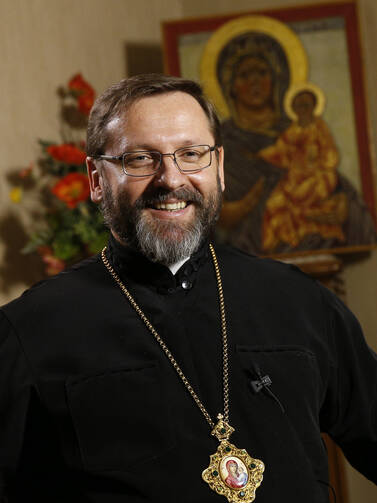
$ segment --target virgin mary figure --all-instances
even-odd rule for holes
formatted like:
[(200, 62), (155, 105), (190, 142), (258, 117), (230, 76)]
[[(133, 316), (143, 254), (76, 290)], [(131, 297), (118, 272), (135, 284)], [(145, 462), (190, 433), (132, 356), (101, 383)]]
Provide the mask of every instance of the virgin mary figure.
[(280, 134), (287, 128), (290, 122), (284, 112), (283, 99), (290, 82), (289, 67), (285, 52), (275, 39), (265, 34), (250, 32), (233, 39), (223, 49), (219, 56), (217, 66), (218, 80), (232, 116), (222, 123), (223, 142), (226, 155), (225, 165), (226, 175), (226, 184), (225, 201), (220, 221), (220, 237), (245, 250), (258, 253), (261, 249), (261, 229), (265, 205), (269, 195), (279, 181), (282, 175), (281, 169), (256, 155), (259, 151), (275, 143)]
[(238, 465), (236, 461), (232, 459), (232, 460), (227, 461), (226, 466), (227, 471), (228, 475), (225, 480), (225, 482), (229, 487), (234, 488), (241, 488), (245, 486), (247, 482), (248, 478), (247, 473), (243, 470), (241, 466)]
[[(218, 238), (250, 253), (289, 253), (304, 250), (327, 249), (375, 243), (377, 239), (373, 220), (361, 197), (345, 176), (334, 172), (337, 183), (331, 190), (331, 202), (340, 201), (347, 211), (330, 211), (325, 214), (322, 210), (311, 216), (311, 232), (306, 232), (296, 241), (278, 239), (270, 246), (266, 240), (266, 220), (268, 200), (288, 171), (279, 163), (274, 161), (274, 157), (266, 154), (284, 135), (293, 123), (284, 106), (284, 99), (292, 85), (293, 76), (292, 55), (289, 59), (285, 50), (276, 38), (260, 31), (250, 31), (233, 38), (220, 51), (217, 62), (217, 78), (231, 116), (222, 123), (223, 144), (225, 151), (225, 198), (218, 228)], [(331, 233), (318, 232), (326, 227), (338, 230)]]

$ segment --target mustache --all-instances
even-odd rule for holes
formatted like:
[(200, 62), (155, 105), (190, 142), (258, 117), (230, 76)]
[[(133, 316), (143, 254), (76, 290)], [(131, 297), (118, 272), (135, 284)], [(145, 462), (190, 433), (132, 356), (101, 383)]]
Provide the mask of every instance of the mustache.
[(170, 199), (175, 199), (178, 201), (188, 201), (192, 203), (200, 205), (204, 203), (204, 198), (200, 192), (196, 189), (191, 189), (186, 187), (182, 187), (173, 191), (162, 188), (152, 188), (143, 194), (135, 201), (134, 208), (137, 209), (143, 209), (154, 205), (157, 203), (162, 203)]

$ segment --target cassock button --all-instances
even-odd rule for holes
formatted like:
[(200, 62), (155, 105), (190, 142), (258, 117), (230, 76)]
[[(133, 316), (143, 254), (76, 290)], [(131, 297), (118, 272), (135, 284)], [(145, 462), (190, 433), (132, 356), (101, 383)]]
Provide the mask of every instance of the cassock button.
[(183, 289), (187, 290), (192, 288), (192, 283), (190, 281), (186, 280), (184, 280), (181, 285)]

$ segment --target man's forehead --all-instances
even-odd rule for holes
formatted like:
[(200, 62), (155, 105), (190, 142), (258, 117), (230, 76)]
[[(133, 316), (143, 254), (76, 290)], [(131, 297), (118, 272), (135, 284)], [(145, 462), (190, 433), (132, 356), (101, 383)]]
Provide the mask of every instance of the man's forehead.
[(181, 91), (168, 91), (170, 92), (159, 93), (141, 97), (133, 102), (128, 109), (127, 113), (124, 114), (126, 119), (131, 116), (135, 116), (139, 113), (144, 113), (147, 111), (156, 111), (162, 114), (162, 115), (177, 112), (182, 109), (187, 109), (194, 114), (198, 114), (205, 113), (198, 101), (191, 94)]
[(122, 131), (124, 128), (124, 115), (118, 116), (111, 119), (106, 126), (106, 135), (107, 139), (105, 149), (105, 151), (109, 150), (109, 149), (117, 151), (120, 148), (122, 139)]
[(124, 125), (124, 116), (118, 116), (113, 118), (108, 122), (107, 127), (107, 132), (111, 135), (114, 133), (119, 132), (120, 128), (122, 128)]
[(169, 137), (177, 136), (177, 142), (181, 141), (183, 146), (203, 141), (202, 137), (204, 133), (212, 135), (209, 119), (200, 104), (194, 97), (187, 93), (178, 91), (158, 94), (142, 97), (136, 100), (123, 112), (109, 122), (107, 128), (109, 139), (108, 146), (128, 148), (129, 146), (145, 149), (153, 147), (148, 141), (154, 138), (158, 139), (159, 135)]

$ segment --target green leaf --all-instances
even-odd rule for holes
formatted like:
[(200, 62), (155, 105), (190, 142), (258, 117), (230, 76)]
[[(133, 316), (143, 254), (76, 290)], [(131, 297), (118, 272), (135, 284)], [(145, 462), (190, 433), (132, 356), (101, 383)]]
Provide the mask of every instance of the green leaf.
[(49, 246), (53, 235), (51, 229), (45, 229), (31, 235), (29, 240), (26, 244), (21, 250), (21, 254), (28, 254), (34, 252), (41, 246)]
[(97, 235), (96, 239), (89, 243), (88, 247), (88, 251), (93, 254), (99, 253), (107, 243), (109, 238), (109, 233), (105, 231), (100, 234)]
[(56, 141), (51, 141), (40, 139), (37, 140), (37, 141), (42, 148), (45, 149), (50, 146), (52, 145), (56, 145), (57, 144)]
[(53, 252), (56, 257), (62, 260), (69, 260), (71, 259), (80, 253), (80, 246), (75, 243), (73, 239), (73, 233), (65, 231), (67, 232), (62, 232), (57, 235), (54, 239), (52, 243)]

